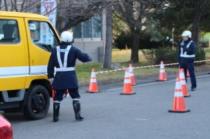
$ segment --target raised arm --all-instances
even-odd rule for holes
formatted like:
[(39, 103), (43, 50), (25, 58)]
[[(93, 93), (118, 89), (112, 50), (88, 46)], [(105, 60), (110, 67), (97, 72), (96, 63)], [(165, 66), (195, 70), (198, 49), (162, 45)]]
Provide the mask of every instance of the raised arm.
[(77, 54), (77, 58), (81, 61), (83, 62), (87, 62), (92, 61), (92, 60), (88, 54), (82, 52), (81, 50), (77, 49), (76, 50)]

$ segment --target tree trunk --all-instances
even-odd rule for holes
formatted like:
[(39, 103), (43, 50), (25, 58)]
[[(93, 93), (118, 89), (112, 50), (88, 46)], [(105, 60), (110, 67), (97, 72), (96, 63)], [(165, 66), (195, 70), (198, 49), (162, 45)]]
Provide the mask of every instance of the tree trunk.
[(105, 52), (104, 57), (103, 68), (111, 68), (112, 56), (112, 6), (108, 6), (106, 9), (106, 30), (105, 37), (106, 35), (105, 40)]
[(1, 5), (0, 9), (2, 9), (2, 0), (0, 0), (0, 5)]
[(199, 19), (195, 18), (193, 22), (192, 29), (192, 38), (194, 41), (197, 46), (199, 42), (199, 30), (200, 32), (199, 23)]
[(132, 36), (133, 40), (131, 41), (133, 41), (132, 45), (133, 43), (131, 50), (131, 62), (134, 63), (138, 63), (139, 61), (139, 57), (138, 53), (139, 49), (140, 39), (139, 32), (137, 31), (132, 31)]
[(202, 6), (205, 2), (203, 1), (204, 2), (202, 5), (202, 3), (200, 0), (197, 5), (196, 11), (193, 19), (192, 28), (192, 38), (197, 46), (199, 42), (199, 35), (200, 27), (199, 27), (202, 14), (205, 14), (201, 12), (205, 12), (205, 10), (203, 10), (201, 4)]

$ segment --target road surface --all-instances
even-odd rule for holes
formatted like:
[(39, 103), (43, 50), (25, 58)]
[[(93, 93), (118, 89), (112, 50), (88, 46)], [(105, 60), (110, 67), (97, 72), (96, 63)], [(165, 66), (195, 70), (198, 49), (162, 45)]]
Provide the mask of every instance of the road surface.
[(189, 98), (186, 98), (187, 106), (192, 112), (186, 113), (167, 113), (171, 108), (174, 91), (175, 80), (171, 80), (166, 82), (156, 82), (144, 84), (139, 84), (133, 88), (135, 88), (136, 95), (126, 96), (119, 95), (123, 88), (119, 86), (102, 90), (99, 94), (88, 94), (83, 91), (81, 92), (82, 98), (81, 100), (82, 104), (82, 113), (85, 118), (83, 122), (75, 122), (72, 106), (72, 102), (70, 98), (64, 100), (61, 106), (61, 111), (60, 120), (57, 124), (52, 122), (52, 107), (46, 119), (35, 121), (27, 121), (20, 115), (14, 114), (6, 116), (12, 122), (14, 130), (14, 139), (210, 139), (210, 75), (204, 75), (199, 77), (198, 82), (198, 89), (194, 92), (189, 92), (193, 95)]

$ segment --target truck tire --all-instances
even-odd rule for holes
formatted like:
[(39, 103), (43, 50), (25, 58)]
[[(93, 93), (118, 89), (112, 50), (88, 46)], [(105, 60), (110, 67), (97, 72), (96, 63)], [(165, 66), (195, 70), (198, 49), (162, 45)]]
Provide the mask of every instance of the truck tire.
[(41, 85), (33, 85), (26, 93), (24, 103), (24, 116), (29, 119), (34, 120), (42, 119), (42, 118), (46, 117), (47, 114), (49, 109), (50, 101), (49, 91), (43, 86)]

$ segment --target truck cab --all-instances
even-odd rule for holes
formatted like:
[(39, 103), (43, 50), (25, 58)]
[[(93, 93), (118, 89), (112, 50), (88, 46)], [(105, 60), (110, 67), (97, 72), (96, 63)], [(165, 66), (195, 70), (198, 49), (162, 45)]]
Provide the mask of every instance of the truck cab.
[(3, 110), (5, 112), (10, 112), (19, 111), (23, 112), (26, 117), (32, 119), (39, 119), (43, 118), (47, 115), (50, 103), (51, 90), (51, 86), (47, 78), (47, 66), (51, 51), (55, 47), (59, 44), (59, 39), (55, 29), (53, 27), (49, 21), (47, 17), (35, 14), (29, 13), (10, 12), (6, 12), (0, 11), (0, 110)]

